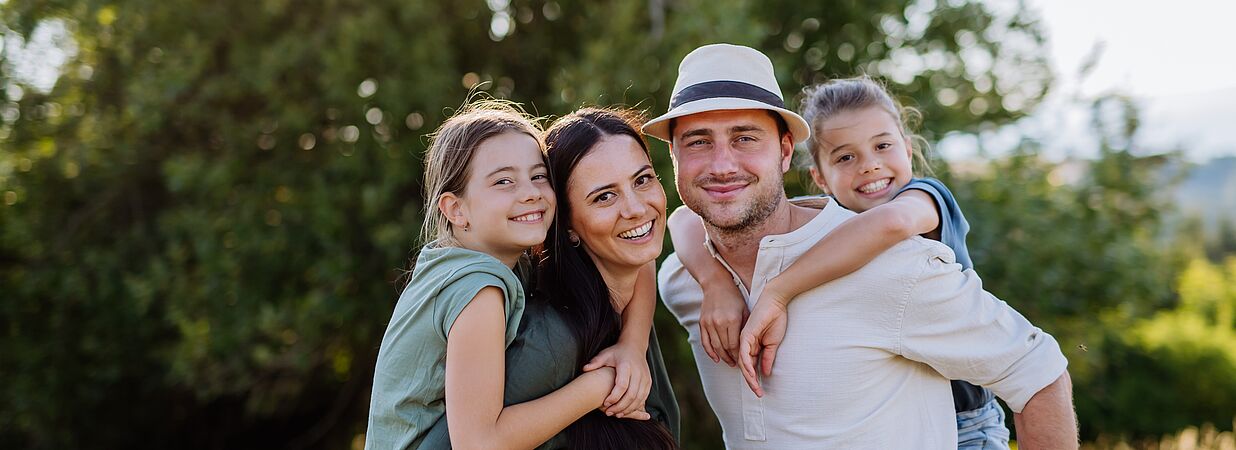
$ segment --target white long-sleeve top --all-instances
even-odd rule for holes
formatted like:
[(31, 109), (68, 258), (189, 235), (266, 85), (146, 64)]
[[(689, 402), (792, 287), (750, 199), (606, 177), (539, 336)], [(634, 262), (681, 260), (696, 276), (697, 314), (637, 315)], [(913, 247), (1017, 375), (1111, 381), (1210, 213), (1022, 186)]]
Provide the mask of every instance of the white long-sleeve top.
[[(662, 299), (688, 333), (705, 392), (722, 426), (727, 447), (738, 449), (918, 449), (956, 448), (957, 432), (949, 379), (961, 379), (990, 389), (1018, 413), (1033, 395), (1063, 374), (1068, 364), (1054, 338), (1033, 325), (1005, 303), (982, 289), (981, 281), (973, 270), (962, 271), (950, 249), (939, 242), (917, 237), (899, 243), (856, 272), (803, 293), (789, 304), (787, 332), (769, 377), (761, 379), (766, 395), (758, 399), (745, 384), (739, 369), (712, 362), (702, 348), (698, 326), (703, 291), (674, 254), (665, 261), (657, 278)], [(734, 277), (751, 307), (767, 281), (783, 271), (824, 236), (854, 213), (830, 202), (812, 221), (790, 233), (762, 238), (750, 291)]]

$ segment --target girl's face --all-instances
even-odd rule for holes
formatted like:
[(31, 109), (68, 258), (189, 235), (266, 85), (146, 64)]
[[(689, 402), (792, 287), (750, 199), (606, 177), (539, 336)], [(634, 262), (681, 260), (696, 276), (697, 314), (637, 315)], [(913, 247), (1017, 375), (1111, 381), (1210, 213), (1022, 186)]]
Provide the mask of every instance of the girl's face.
[(840, 203), (854, 211), (861, 212), (890, 201), (912, 178), (911, 154), (912, 149), (907, 138), (903, 135), (898, 121), (887, 111), (877, 106), (843, 112), (817, 124), (815, 138), (818, 142), (816, 164), (809, 170), (816, 184), (834, 196)]
[(664, 191), (656, 176), (649, 159), (635, 140), (625, 135), (611, 135), (602, 139), (579, 162), (570, 176), (567, 189), (567, 198), (571, 206), (570, 227), (579, 237), (582, 244), (598, 266), (616, 264), (630, 266), (640, 266), (654, 260), (660, 255), (663, 243), (666, 200)]
[[(443, 210), (453, 224), (453, 234), (465, 247), (490, 254), (505, 262), (513, 264), (520, 254), (530, 247), (542, 243), (555, 211), (555, 197), (549, 182), (547, 168), (537, 141), (524, 133), (506, 132), (485, 140), (479, 146), (469, 167), (469, 178), (463, 196), (457, 198), (455, 210)], [(464, 231), (464, 223), (469, 230)]]

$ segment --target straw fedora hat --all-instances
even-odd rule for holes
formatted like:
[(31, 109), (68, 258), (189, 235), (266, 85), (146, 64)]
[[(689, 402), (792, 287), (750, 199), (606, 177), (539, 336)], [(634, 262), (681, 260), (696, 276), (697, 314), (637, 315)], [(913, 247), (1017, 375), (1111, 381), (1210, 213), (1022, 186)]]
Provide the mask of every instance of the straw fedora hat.
[(668, 142), (672, 142), (668, 127), (671, 119), (698, 113), (719, 110), (762, 109), (775, 111), (784, 118), (796, 144), (806, 140), (810, 135), (810, 126), (801, 116), (785, 107), (784, 100), (776, 80), (770, 59), (759, 51), (748, 47), (728, 44), (713, 44), (697, 48), (684, 57), (679, 67), (678, 77), (673, 89), (668, 112), (646, 123), (642, 128), (644, 133)]

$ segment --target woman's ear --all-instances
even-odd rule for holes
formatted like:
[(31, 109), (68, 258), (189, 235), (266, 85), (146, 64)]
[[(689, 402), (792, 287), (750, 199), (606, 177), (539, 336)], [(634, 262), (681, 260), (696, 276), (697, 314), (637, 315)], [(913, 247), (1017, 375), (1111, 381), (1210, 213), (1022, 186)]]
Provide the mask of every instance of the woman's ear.
[(466, 208), (461, 198), (453, 193), (448, 192), (442, 194), (438, 197), (437, 206), (446, 219), (455, 227), (461, 229), (468, 227), (469, 223)]
[(809, 172), (813, 180), (818, 187), (826, 194), (830, 194), (827, 184), (825, 179), (815, 165), (809, 168)]

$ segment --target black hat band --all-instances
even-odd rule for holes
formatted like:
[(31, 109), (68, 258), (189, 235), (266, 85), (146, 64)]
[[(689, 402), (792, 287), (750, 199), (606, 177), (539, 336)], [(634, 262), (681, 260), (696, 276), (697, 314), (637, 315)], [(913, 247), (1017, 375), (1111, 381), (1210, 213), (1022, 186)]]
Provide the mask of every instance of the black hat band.
[(685, 88), (673, 96), (670, 105), (671, 110), (690, 102), (712, 98), (736, 98), (757, 101), (777, 108), (786, 109), (783, 101), (778, 95), (758, 86), (740, 81), (720, 80), (700, 83)]

